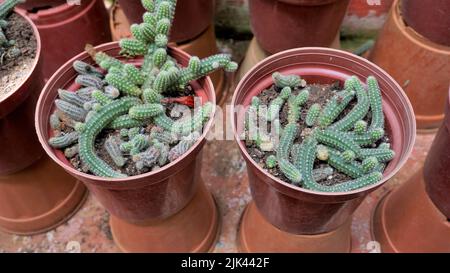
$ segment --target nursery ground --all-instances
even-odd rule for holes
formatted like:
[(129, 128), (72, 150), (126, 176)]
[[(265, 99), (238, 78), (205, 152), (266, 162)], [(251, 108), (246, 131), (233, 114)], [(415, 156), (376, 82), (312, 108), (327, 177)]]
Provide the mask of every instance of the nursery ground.
[[(241, 214), (251, 198), (248, 183), (245, 163), (234, 141), (211, 141), (206, 144), (204, 148), (202, 176), (217, 201), (222, 219), (221, 234), (213, 252), (237, 252), (236, 243), (236, 237)], [(90, 252), (116, 252), (120, 250), (114, 245), (108, 223), (110, 217), (106, 211), (93, 196), (89, 195), (88, 199), (80, 210), (65, 224), (47, 233), (33, 236), (16, 236), (0, 232), (0, 252), (69, 252), (73, 251)], [(392, 179), (386, 185), (369, 195), (355, 213), (352, 226), (353, 238), (353, 252), (369, 252), (372, 248), (370, 232), (370, 217), (376, 203), (388, 190), (402, 183), (419, 170), (422, 165), (435, 134), (423, 134), (418, 136), (413, 152), (404, 168)], [(221, 49), (234, 55), (238, 59), (242, 58), (248, 42), (244, 41), (238, 42), (228, 40), (220, 42)], [(231, 101), (232, 87), (227, 94), (227, 103)]]

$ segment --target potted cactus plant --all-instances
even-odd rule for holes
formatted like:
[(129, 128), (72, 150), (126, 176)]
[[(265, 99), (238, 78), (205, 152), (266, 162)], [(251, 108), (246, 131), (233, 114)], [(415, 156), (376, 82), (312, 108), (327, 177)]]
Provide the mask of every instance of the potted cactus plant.
[(36, 27), (29, 18), (13, 11), (14, 6), (23, 1), (15, 0), (5, 0), (0, 5), (0, 57), (0, 80), (1, 84), (0, 97), (0, 169), (0, 229), (7, 232), (18, 234), (33, 234), (47, 231), (67, 220), (77, 209), (85, 196), (86, 190), (84, 186), (59, 169), (44, 153), (34, 132), (34, 117), (35, 106), (43, 84), (41, 73), (42, 58), (40, 37)]
[(22, 13), (31, 18), (38, 29), (42, 38), (43, 69), (44, 79), (48, 80), (55, 71), (63, 64), (83, 49), (86, 43), (97, 45), (111, 41), (111, 35), (108, 23), (108, 16), (103, 0), (82, 0), (79, 4), (64, 0), (29, 0), (18, 5), (18, 10)]
[[(218, 216), (212, 197), (205, 189), (200, 176), (201, 162), (201, 150), (215, 110), (214, 88), (206, 75), (219, 68), (234, 71), (238, 65), (230, 60), (230, 56), (221, 54), (201, 59), (189, 56), (180, 50), (167, 46), (170, 29), (174, 15), (176, 1), (147, 1), (142, 1), (145, 10), (143, 23), (130, 27), (134, 37), (96, 47), (88, 46), (86, 51), (62, 66), (46, 85), (38, 103), (36, 115), (36, 128), (42, 145), (51, 158), (72, 175), (84, 182), (111, 214), (111, 227), (115, 241), (122, 250), (132, 252), (189, 252), (207, 251), (215, 240), (218, 228)], [(200, 101), (195, 109), (195, 101)]]
[[(343, 252), (350, 250), (350, 224), (352, 214), (367, 194), (380, 186), (396, 173), (406, 161), (411, 151), (415, 137), (414, 115), (407, 99), (396, 82), (381, 69), (369, 62), (352, 54), (337, 50), (321, 48), (302, 48), (281, 52), (270, 57), (251, 70), (240, 82), (233, 97), (232, 123), (239, 147), (247, 163), (249, 181), (254, 202), (244, 213), (239, 235), (240, 245), (244, 251), (322, 252), (326, 251)], [(367, 81), (366, 88), (361, 80)]]

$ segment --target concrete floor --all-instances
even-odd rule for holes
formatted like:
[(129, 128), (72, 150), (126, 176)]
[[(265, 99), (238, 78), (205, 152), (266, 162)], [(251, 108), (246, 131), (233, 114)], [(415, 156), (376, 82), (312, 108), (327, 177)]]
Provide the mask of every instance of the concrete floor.
[[(202, 172), (203, 178), (216, 200), (222, 217), (222, 224), (220, 237), (213, 252), (237, 252), (236, 243), (236, 238), (240, 217), (245, 207), (251, 199), (247, 179), (246, 166), (234, 141), (210, 141), (204, 146), (203, 168)], [(19, 236), (0, 233), (0, 252), (116, 252), (120, 250), (114, 245), (108, 223), (109, 217), (107, 212), (91, 194), (81, 209), (68, 222), (53, 230), (44, 234), (32, 236)], [(414, 150), (405, 167), (392, 179), (381, 188), (369, 195), (355, 213), (352, 226), (353, 238), (353, 252), (367, 252), (372, 249), (367, 245), (372, 240), (369, 229), (370, 217), (374, 207), (381, 196), (386, 192), (405, 181), (414, 174), (411, 170), (419, 170), (425, 158), (435, 134), (418, 135)], [(233, 54), (237, 59), (241, 59), (247, 43), (236, 43), (232, 41), (220, 43), (222, 50)], [(231, 101), (232, 87), (227, 94), (227, 102)]]

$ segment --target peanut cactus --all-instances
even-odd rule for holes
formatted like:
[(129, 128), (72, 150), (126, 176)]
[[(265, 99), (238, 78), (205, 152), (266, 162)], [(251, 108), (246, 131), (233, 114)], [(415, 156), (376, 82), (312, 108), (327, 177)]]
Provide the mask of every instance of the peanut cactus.
[[(277, 97), (268, 102), (268, 108), (266, 118), (263, 110), (267, 105), (261, 105), (261, 100), (256, 96), (252, 98), (252, 102), (246, 113), (244, 139), (248, 146), (248, 138), (251, 131), (257, 132), (255, 142), (261, 152), (275, 151), (277, 156), (271, 155), (266, 158), (265, 165), (268, 169), (276, 168), (292, 183), (310, 190), (328, 192), (347, 192), (379, 182), (387, 163), (395, 157), (395, 153), (390, 148), (389, 143), (382, 143), (375, 148), (384, 135), (384, 116), (381, 105), (381, 93), (377, 82), (374, 77), (368, 77), (367, 82), (367, 91), (355, 75), (345, 82), (344, 90), (336, 92), (323, 107), (318, 103), (313, 103), (308, 111), (304, 120), (300, 120), (300, 109), (308, 100), (310, 96), (308, 89), (304, 89), (295, 96), (293, 90), (302, 87), (306, 84), (299, 76), (274, 73), (273, 78), (276, 90), (280, 92)], [(347, 175), (351, 180), (329, 186), (316, 181), (333, 179), (335, 171)], [(263, 122), (270, 122), (272, 130), (269, 136), (260, 130)], [(288, 116), (278, 119), (285, 103), (287, 102)], [(274, 127), (282, 134), (277, 146), (274, 138)], [(329, 165), (314, 170), (315, 164), (320, 161)], [(355, 107), (349, 111), (345, 111), (350, 103), (356, 99)], [(284, 127), (279, 123), (285, 117)], [(369, 110), (372, 118), (367, 118)], [(371, 119), (370, 127), (366, 119)], [(299, 127), (303, 130), (300, 134)]]
[(77, 132), (70, 132), (72, 133), (64, 134), (59, 136), (53, 137), (48, 140), (49, 145), (53, 147), (54, 148), (65, 148), (77, 142), (79, 137), (79, 133)]

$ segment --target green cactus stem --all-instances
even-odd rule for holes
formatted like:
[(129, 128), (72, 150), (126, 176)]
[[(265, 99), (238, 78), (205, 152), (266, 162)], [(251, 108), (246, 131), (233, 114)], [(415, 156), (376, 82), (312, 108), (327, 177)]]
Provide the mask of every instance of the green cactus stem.
[(289, 98), (292, 92), (292, 91), (290, 87), (286, 87), (281, 90), (281, 91), (277, 98), (273, 99), (270, 103), (268, 109), (267, 116), (267, 120), (272, 121), (278, 118), (279, 113), (287, 99)]
[(370, 75), (367, 79), (367, 85), (368, 93), (370, 104), (372, 115), (370, 129), (384, 128), (384, 115), (382, 107), (382, 97), (380, 88), (377, 81), (375, 77), (371, 76)]
[(127, 129), (144, 125), (144, 122), (140, 120), (137, 120), (132, 118), (127, 114), (125, 115), (123, 115), (116, 118), (108, 125), (108, 128), (115, 129)]
[(362, 167), (365, 174), (372, 172), (379, 164), (379, 162), (377, 158), (375, 157), (369, 157), (365, 159), (364, 159), (362, 163)]
[[(317, 145), (316, 153), (316, 157), (320, 160), (323, 161), (327, 161), (329, 158), (329, 150), (326, 146), (322, 145)], [(301, 146), (300, 147), (301, 149)]]
[(79, 133), (77, 132), (73, 132), (65, 134), (50, 138), (48, 141), (49, 145), (57, 149), (65, 148), (77, 142), (79, 138)]
[(152, 146), (145, 151), (145, 152), (134, 155), (132, 158), (133, 161), (136, 162), (136, 166), (138, 170), (142, 170), (145, 167), (150, 167), (154, 166), (160, 156), (160, 152), (156, 147)]
[(145, 103), (160, 103), (163, 98), (163, 97), (161, 94), (150, 88), (146, 88), (148, 89), (144, 89), (143, 94), (143, 99)]
[(75, 105), (70, 103), (63, 100), (57, 99), (56, 101), (55, 99), (55, 104), (58, 110), (65, 114), (69, 117), (76, 121), (84, 121), (85, 118), (87, 113), (84, 109)]
[(25, 2), (25, 0), (6, 0), (1, 4), (0, 5), (0, 19), (5, 19), (14, 8), (17, 4)]
[(75, 82), (80, 85), (86, 87), (94, 87), (98, 89), (102, 89), (104, 84), (103, 80), (101, 78), (91, 75), (81, 74), (76, 77)]
[(61, 121), (57, 113), (55, 112), (51, 114), (49, 120), (50, 125), (53, 130), (61, 130)]
[(314, 162), (316, 157), (317, 147), (318, 143), (314, 137), (308, 137), (302, 142), (301, 147), (299, 151), (298, 162), (296, 162), (296, 165), (300, 171), (302, 175), (303, 182), (303, 186), (309, 189), (314, 188), (317, 183), (315, 181), (313, 176), (313, 172)]
[(92, 99), (92, 92), (99, 89), (92, 87), (83, 87), (85, 88), (81, 88), (75, 92), (76, 94), (84, 100), (87, 101), (91, 101)]
[(351, 139), (348, 135), (342, 132), (327, 130), (315, 130), (314, 135), (320, 143), (330, 146), (339, 150), (343, 152), (349, 150), (355, 153), (356, 156), (359, 157), (361, 153), (361, 149), (356, 142)]
[(175, 144), (178, 140), (176, 136), (172, 133), (169, 131), (163, 131), (162, 128), (154, 127), (153, 127), (151, 132), (150, 135), (151, 139), (155, 139), (164, 144)]
[(164, 113), (163, 113), (155, 117), (154, 118), (154, 123), (165, 130), (169, 131), (173, 131), (174, 125), (174, 121)]
[(364, 171), (361, 165), (355, 161), (348, 162), (342, 155), (340, 152), (330, 149), (329, 152), (330, 155), (328, 160), (327, 161), (328, 164), (337, 170), (353, 178), (358, 178), (364, 175)]
[(347, 133), (346, 135), (350, 138), (356, 143), (361, 146), (368, 146), (373, 144), (384, 136), (385, 133), (383, 129), (379, 128), (375, 129), (372, 129), (361, 135), (356, 134), (352, 132)]
[(79, 145), (77, 144), (67, 148), (64, 151), (64, 156), (69, 159), (74, 158), (79, 152)]
[(325, 106), (322, 111), (319, 117), (318, 123), (320, 127), (325, 128), (332, 124), (346, 108), (350, 102), (354, 99), (355, 93), (354, 91), (349, 91), (345, 90), (338, 93), (334, 96), (331, 99)]
[(353, 88), (356, 92), (356, 94), (358, 101), (355, 107), (343, 118), (330, 126), (331, 129), (336, 130), (343, 131), (347, 131), (353, 128), (354, 124), (358, 121), (364, 118), (367, 114), (369, 110), (370, 106), (369, 98), (360, 81), (357, 77), (353, 76), (351, 84)]
[(342, 157), (346, 163), (349, 163), (355, 160), (356, 159), (356, 155), (353, 151), (349, 150), (345, 150), (347, 151), (342, 152)]
[(363, 135), (367, 130), (368, 125), (366, 121), (360, 120), (361, 121), (357, 121), (354, 126), (354, 130), (355, 134), (359, 135)]
[(283, 75), (278, 72), (276, 72), (271, 75), (276, 86), (280, 88), (289, 87), (293, 89), (299, 87), (304, 87), (307, 83), (303, 80), (302, 80), (300, 76), (296, 75)]
[(199, 131), (203, 126), (209, 119), (212, 113), (213, 108), (213, 104), (211, 102), (207, 102), (190, 118), (183, 120), (175, 122), (173, 128), (173, 132), (179, 134), (183, 136), (187, 136), (193, 132)]
[(112, 102), (112, 99), (106, 95), (106, 94), (101, 91), (97, 90), (94, 90), (92, 94), (92, 98), (98, 103), (101, 105), (106, 105)]
[(301, 106), (303, 106), (307, 101), (309, 97), (309, 91), (305, 89), (304, 89), (296, 96), (291, 95), (287, 102), (288, 104), (288, 123), (297, 123), (300, 118), (300, 114)]
[(86, 128), (79, 138), (80, 152), (79, 154), (82, 161), (88, 167), (91, 172), (98, 176), (116, 178), (122, 178), (127, 176), (113, 169), (105, 162), (98, 157), (94, 152), (94, 141), (99, 132), (115, 119), (120, 116), (126, 114), (131, 107), (140, 103), (140, 101), (132, 97), (126, 97), (116, 100), (107, 105), (103, 108), (88, 121), (86, 123)]
[(187, 152), (197, 141), (200, 137), (200, 134), (197, 132), (193, 132), (193, 133), (181, 140), (177, 145), (172, 148), (169, 152), (168, 158), (170, 162), (173, 162)]
[(315, 187), (310, 189), (322, 192), (346, 192), (355, 190), (379, 182), (382, 178), (382, 174), (379, 172), (375, 172), (368, 174), (356, 179), (342, 183), (333, 185), (334, 186), (327, 186), (321, 185), (317, 183), (313, 186)]
[(308, 111), (305, 121), (307, 125), (307, 126), (312, 127), (314, 126), (320, 114), (321, 108), (320, 104), (316, 104), (313, 104)]
[(265, 163), (267, 168), (271, 169), (276, 167), (277, 163), (277, 159), (276, 156), (272, 155), (271, 155), (267, 157)]
[(384, 148), (379, 148), (377, 149), (363, 149), (361, 150), (361, 154), (363, 158), (369, 158), (373, 157), (377, 159), (378, 161), (383, 163), (391, 161), (395, 156), (395, 152), (392, 150)]
[(77, 93), (69, 91), (62, 89), (58, 89), (58, 94), (59, 98), (67, 102), (80, 107), (84, 107), (83, 106), (88, 100), (85, 98), (78, 95)]
[(154, 146), (155, 147), (160, 151), (160, 155), (158, 158), (158, 166), (164, 166), (168, 161), (169, 154), (170, 150), (170, 148), (168, 145), (155, 141)]
[(128, 129), (127, 133), (128, 133), (127, 135), (129, 139), (132, 139), (139, 134), (140, 134), (141, 130), (141, 128), (139, 127), (135, 127)]
[(77, 60), (73, 62), (73, 67), (76, 72), (83, 75), (90, 75), (98, 78), (102, 78), (104, 77), (103, 73), (93, 66), (87, 63), (82, 61)]
[(278, 165), (280, 170), (286, 177), (288, 179), (294, 184), (299, 185), (302, 180), (302, 175), (300, 171), (288, 160), (284, 158), (280, 158), (282, 159), (278, 159)]
[(286, 125), (281, 136), (279, 144), (277, 151), (277, 157), (278, 159), (285, 158), (283, 159), (288, 159), (293, 143), (298, 133), (298, 125), (296, 124), (290, 124)]
[(134, 119), (139, 120), (144, 120), (159, 115), (164, 112), (164, 107), (160, 104), (141, 104), (143, 105), (139, 105), (132, 107), (129, 111), (129, 116)]
[(124, 158), (120, 149), (120, 140), (113, 136), (109, 136), (111, 137), (107, 138), (104, 144), (105, 150), (106, 150), (108, 154), (116, 165), (116, 166), (121, 167), (125, 165), (126, 161), (126, 159)]
[(105, 81), (109, 84), (117, 88), (122, 92), (128, 95), (135, 96), (139, 96), (143, 93), (142, 92), (140, 88), (134, 84), (124, 76), (116, 73), (108, 73), (106, 77), (105, 76)]

